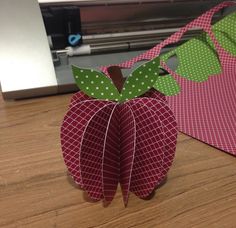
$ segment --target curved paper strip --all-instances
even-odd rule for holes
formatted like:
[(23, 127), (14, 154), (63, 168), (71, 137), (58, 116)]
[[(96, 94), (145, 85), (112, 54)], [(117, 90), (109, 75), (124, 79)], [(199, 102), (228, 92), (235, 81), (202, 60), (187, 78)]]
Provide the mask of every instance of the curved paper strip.
[(140, 66), (132, 72), (125, 82), (123, 88), (121, 92), (121, 101), (129, 100), (133, 98), (137, 97), (143, 94), (152, 88), (157, 79), (157, 78), (159, 74), (159, 67), (160, 61), (159, 57), (157, 57), (152, 60)]
[(77, 104), (82, 101), (89, 100), (93, 99), (92, 98), (85, 94), (81, 91), (77, 92), (72, 96), (69, 106), (69, 108), (70, 108), (76, 104)]
[(64, 118), (61, 128), (61, 143), (64, 160), (70, 174), (76, 182), (83, 188), (83, 185), (81, 179), (80, 168), (79, 164), (80, 154), (80, 150), (82, 139), (83, 133), (90, 119), (102, 108), (111, 102), (92, 100), (90, 101), (83, 101), (75, 105), (69, 109)]
[(127, 205), (131, 180), (132, 169), (134, 160), (135, 153), (136, 135), (136, 125), (133, 113), (129, 106), (130, 105), (124, 104), (118, 108), (120, 108), (119, 112), (120, 114), (120, 183), (122, 191), (124, 204)]
[(118, 103), (113, 109), (110, 115), (110, 119), (108, 121), (108, 126), (105, 135), (104, 145), (103, 158), (103, 164), (102, 169), (103, 169), (102, 173), (103, 177), (103, 193), (105, 201), (110, 202), (112, 201), (116, 192), (118, 183), (119, 182), (120, 162), (120, 134), (119, 129), (120, 131), (119, 121), (120, 115), (119, 117)]
[(155, 184), (159, 185), (162, 180), (163, 180), (170, 168), (172, 164), (175, 154), (176, 147), (177, 141), (177, 136), (178, 132), (177, 127), (177, 123), (174, 115), (171, 109), (167, 105), (162, 102), (158, 100), (157, 103), (153, 102), (150, 98), (145, 104), (145, 106), (152, 110), (156, 113), (158, 109), (158, 113), (163, 129), (165, 149), (164, 154), (162, 166), (161, 171), (162, 169), (162, 174), (160, 180)]
[[(159, 118), (160, 113), (158, 109), (155, 112), (144, 105), (149, 101), (150, 98), (138, 98), (125, 103), (129, 105), (133, 112), (136, 124), (136, 137), (135, 156), (132, 173), (130, 191), (131, 191), (141, 198), (147, 197), (153, 190), (161, 178), (162, 174), (162, 164), (164, 155), (165, 147), (163, 129), (161, 122)], [(151, 99), (153, 106), (157, 105), (160, 103), (154, 99)]]
[(102, 178), (103, 178), (102, 172), (103, 166), (103, 153), (105, 145), (106, 139), (106, 133), (109, 126), (109, 120), (114, 108), (115, 104), (111, 104), (104, 107), (97, 112), (90, 121), (83, 133), (82, 145), (81, 148), (80, 161), (81, 175), (84, 189), (87, 192), (91, 199), (95, 200), (99, 200), (103, 198), (103, 182)]
[(73, 73), (76, 83), (80, 89), (81, 90), (86, 94), (92, 97), (99, 99), (103, 99), (114, 100), (118, 101), (120, 97), (120, 95), (117, 89), (113, 83), (112, 80), (102, 73), (93, 69), (86, 69), (73, 66), (72, 67)]

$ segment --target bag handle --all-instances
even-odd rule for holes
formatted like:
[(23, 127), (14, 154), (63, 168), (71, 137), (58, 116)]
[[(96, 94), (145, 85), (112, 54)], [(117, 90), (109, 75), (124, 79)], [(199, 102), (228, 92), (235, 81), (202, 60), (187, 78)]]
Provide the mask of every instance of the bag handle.
[[(180, 40), (185, 33), (191, 29), (196, 28), (200, 28), (208, 34), (214, 45), (219, 57), (219, 61), (221, 62), (222, 56), (224, 54), (224, 50), (218, 42), (212, 30), (211, 26), (211, 22), (214, 15), (216, 13), (222, 9), (236, 4), (236, 2), (234, 1), (227, 1), (222, 3), (221, 3), (214, 7), (183, 27), (178, 31), (173, 34), (165, 40), (159, 44), (155, 46), (149, 50), (131, 59), (119, 64), (114, 64), (106, 66), (101, 66), (100, 69), (102, 72), (109, 76), (108, 69), (109, 67), (113, 66), (117, 66), (121, 68), (131, 68), (135, 63), (140, 61), (143, 60), (149, 60), (154, 58), (155, 57), (160, 55), (161, 51), (165, 46), (176, 43)], [(178, 76), (178, 74), (173, 71), (163, 62), (161, 62), (161, 66), (173, 76)]]

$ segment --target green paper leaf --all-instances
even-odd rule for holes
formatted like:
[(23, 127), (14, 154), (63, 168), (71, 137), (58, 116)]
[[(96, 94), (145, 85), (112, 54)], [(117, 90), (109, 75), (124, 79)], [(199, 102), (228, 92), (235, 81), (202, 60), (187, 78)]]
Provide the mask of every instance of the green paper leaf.
[(159, 76), (153, 87), (157, 90), (166, 95), (166, 96), (170, 96), (178, 94), (180, 92), (180, 88), (178, 84), (174, 78), (170, 75), (166, 75), (164, 76)]
[(220, 44), (224, 49), (230, 53), (235, 56), (236, 54), (236, 44), (235, 46), (236, 38), (236, 16), (236, 12), (232, 12), (234, 13), (228, 15), (214, 25), (212, 30), (216, 37), (216, 38)]
[(121, 101), (129, 100), (133, 98), (137, 97), (143, 94), (152, 88), (157, 79), (157, 78), (159, 74), (159, 67), (160, 61), (159, 57), (157, 57), (152, 60), (140, 66), (134, 70), (126, 80), (124, 84), (123, 90), (121, 92)]
[(72, 65), (72, 69), (73, 73), (76, 83), (80, 89), (82, 91), (89, 96), (99, 99), (112, 100), (118, 101), (120, 97), (120, 95), (117, 89), (114, 85), (112, 81), (112, 80), (102, 73), (97, 71), (93, 69), (88, 69), (80, 68)]
[(178, 74), (182, 77), (192, 81), (198, 82), (202, 82), (207, 80), (210, 75), (216, 74), (221, 72), (219, 61), (216, 54), (212, 48), (210, 40), (206, 41), (206, 34), (204, 34), (197, 37), (198, 38), (193, 38), (170, 52), (161, 56), (161, 60), (167, 61), (171, 56), (175, 56), (178, 60), (178, 65), (176, 71), (177, 75)]

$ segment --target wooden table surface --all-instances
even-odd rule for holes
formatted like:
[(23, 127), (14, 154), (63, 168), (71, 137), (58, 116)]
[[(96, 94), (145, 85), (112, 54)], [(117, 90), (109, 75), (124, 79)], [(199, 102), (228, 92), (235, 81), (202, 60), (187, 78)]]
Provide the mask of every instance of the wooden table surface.
[(101, 202), (89, 202), (83, 192), (76, 187), (68, 176), (62, 157), (60, 145), (60, 125), (72, 94), (62, 95), (16, 101), (4, 102), (0, 97), (0, 227), (37, 227), (41, 228), (54, 227), (68, 228), (73, 227), (77, 228), (90, 227), (134, 227), (147, 228), (158, 227), (183, 228), (193, 227), (197, 228), (228, 227), (236, 228), (236, 158), (182, 134), (179, 134), (175, 161), (169, 173), (167, 183), (159, 189), (151, 200), (142, 200), (131, 194), (128, 207), (124, 209), (120, 188), (117, 193), (114, 200), (109, 207), (104, 208)]

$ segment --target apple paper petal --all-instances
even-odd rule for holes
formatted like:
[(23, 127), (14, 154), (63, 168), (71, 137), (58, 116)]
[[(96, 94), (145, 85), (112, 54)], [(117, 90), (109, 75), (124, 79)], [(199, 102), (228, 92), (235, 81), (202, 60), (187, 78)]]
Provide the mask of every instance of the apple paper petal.
[(131, 180), (131, 177), (134, 159), (135, 154), (136, 134), (136, 125), (133, 113), (129, 106), (126, 104), (124, 104), (118, 108), (120, 108), (119, 112), (120, 114), (120, 183), (122, 191), (123, 199), (125, 205), (127, 205)]
[(153, 87), (154, 88), (167, 96), (170, 96), (178, 94), (180, 92), (180, 88), (178, 84), (174, 78), (170, 75), (167, 75), (163, 76), (159, 76)]
[(64, 118), (61, 128), (61, 142), (63, 157), (66, 165), (70, 174), (76, 182), (82, 187), (83, 185), (81, 181), (80, 164), (79, 162), (80, 158), (80, 151), (83, 133), (86, 127), (89, 120), (102, 108), (110, 102), (103, 101), (91, 100), (89, 101), (83, 101), (75, 105), (69, 109)]
[(114, 104), (109, 104), (104, 107), (97, 112), (89, 122), (85, 130), (84, 130), (81, 149), (80, 162), (81, 174), (83, 185), (83, 187), (90, 197), (91, 199), (95, 200), (99, 200), (103, 198), (103, 177), (102, 173), (103, 165), (103, 156), (106, 138), (106, 133), (109, 126), (109, 120), (111, 115), (114, 108)]
[(160, 61), (158, 56), (152, 60), (140, 66), (132, 72), (126, 80), (122, 90), (121, 93), (121, 101), (129, 100), (133, 98), (137, 97), (143, 94), (152, 88), (157, 79), (157, 78), (159, 74), (159, 65)]
[[(141, 198), (144, 198), (151, 194), (151, 193), (157, 184), (161, 179), (162, 173), (162, 164), (164, 155), (165, 147), (163, 129), (159, 116), (162, 112), (155, 112), (147, 107), (145, 105), (150, 98), (140, 98), (126, 102), (128, 103), (133, 112), (136, 124), (136, 138), (135, 155), (133, 167), (131, 180), (130, 191), (131, 191)], [(152, 102), (157, 105), (160, 103), (153, 99), (152, 98)]]
[(70, 108), (76, 104), (82, 101), (89, 100), (93, 99), (92, 98), (85, 94), (81, 91), (77, 92), (72, 96), (69, 107)]
[(110, 202), (112, 201), (116, 192), (119, 181), (120, 161), (120, 138), (119, 115), (118, 104), (113, 108), (112, 112), (108, 121), (108, 126), (105, 135), (104, 145), (105, 145), (103, 156), (103, 193), (105, 201)]
[(98, 71), (91, 69), (86, 69), (73, 66), (72, 67), (73, 73), (76, 83), (80, 89), (81, 90), (86, 94), (91, 97), (99, 99), (108, 100), (114, 100), (118, 101), (120, 97), (120, 95), (117, 89), (113, 83), (112, 80), (102, 73)]
[(177, 136), (178, 132), (177, 127), (177, 123), (174, 115), (172, 111), (168, 106), (167, 104), (163, 104), (163, 102), (158, 99), (157, 102), (159, 103), (153, 102), (152, 98), (145, 101), (145, 106), (151, 109), (155, 112), (158, 112), (161, 123), (163, 128), (164, 140), (165, 148), (163, 161), (161, 171), (162, 169), (162, 174), (159, 182), (157, 182), (157, 186), (161, 182), (166, 175), (170, 168), (172, 164), (174, 157), (176, 148), (177, 140)]

